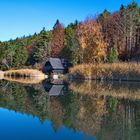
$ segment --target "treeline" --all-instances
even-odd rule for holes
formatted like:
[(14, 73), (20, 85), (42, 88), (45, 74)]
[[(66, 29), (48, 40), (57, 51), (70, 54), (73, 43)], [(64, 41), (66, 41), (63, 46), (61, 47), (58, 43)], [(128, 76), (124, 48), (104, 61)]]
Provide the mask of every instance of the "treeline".
[(91, 17), (82, 22), (75, 21), (75, 23), (71, 23), (66, 27), (57, 20), (52, 30), (46, 31), (44, 27), (40, 33), (24, 37), (18, 38), (14, 40), (10, 40), (5, 42), (0, 42), (0, 68), (3, 69), (14, 67), (19, 67), (25, 65), (31, 65), (42, 66), (46, 61), (50, 57), (55, 57), (64, 58), (68, 60), (74, 64), (81, 63), (109, 62), (124, 61), (139, 60), (140, 52), (140, 9), (135, 1), (127, 6), (122, 5), (119, 11), (112, 13), (106, 10), (95, 18)]

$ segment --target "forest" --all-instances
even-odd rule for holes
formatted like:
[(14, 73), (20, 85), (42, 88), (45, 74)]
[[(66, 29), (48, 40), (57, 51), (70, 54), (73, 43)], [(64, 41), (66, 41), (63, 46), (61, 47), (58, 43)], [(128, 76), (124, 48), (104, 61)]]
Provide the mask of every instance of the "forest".
[(96, 16), (92, 16), (88, 17), (83, 21), (76, 21), (72, 23), (65, 27), (58, 19), (56, 22), (52, 30), (46, 31), (45, 27), (38, 33), (34, 33), (33, 35), (18, 37), (15, 39), (11, 39), (8, 41), (0, 42), (0, 69), (4, 70), (12, 68), (20, 68), (24, 66), (29, 66), (38, 68), (42, 67), (49, 57), (57, 57), (66, 59), (70, 61), (74, 65), (78, 64), (99, 63), (105, 63), (124, 62), (122, 61), (129, 62), (134, 61), (138, 62), (140, 59), (140, 8), (136, 2), (132, 2), (132, 3), (126, 6), (122, 5), (119, 10), (112, 13), (107, 10), (105, 10), (100, 14)]

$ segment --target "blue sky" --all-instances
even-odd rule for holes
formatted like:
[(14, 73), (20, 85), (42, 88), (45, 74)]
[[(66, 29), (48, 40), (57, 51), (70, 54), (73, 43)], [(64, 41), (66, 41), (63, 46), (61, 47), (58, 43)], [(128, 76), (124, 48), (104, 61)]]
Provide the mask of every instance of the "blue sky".
[[(16, 38), (17, 36), (19, 37), (25, 35), (33, 34), (34, 32), (38, 32), (44, 27), (47, 29), (51, 29), (55, 23), (56, 19), (59, 19), (65, 26), (69, 23), (75, 21), (76, 19), (80, 21), (85, 19), (85, 17), (92, 15), (96, 15), (100, 13), (105, 9), (109, 10), (110, 12), (115, 11), (119, 9), (121, 4), (127, 5), (128, 4), (132, 2), (132, 0), (0, 0), (0, 40), (3, 41)], [(140, 6), (140, 0), (136, 0), (139, 4)]]

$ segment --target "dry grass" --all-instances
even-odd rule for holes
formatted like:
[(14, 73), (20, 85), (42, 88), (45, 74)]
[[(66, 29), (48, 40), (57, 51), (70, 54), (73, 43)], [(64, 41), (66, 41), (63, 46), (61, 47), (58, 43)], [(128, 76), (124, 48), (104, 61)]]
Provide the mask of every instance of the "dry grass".
[(70, 77), (80, 79), (96, 79), (113, 80), (136, 80), (140, 81), (140, 64), (136, 63), (115, 63), (111, 64), (88, 64), (78, 65), (70, 69)]

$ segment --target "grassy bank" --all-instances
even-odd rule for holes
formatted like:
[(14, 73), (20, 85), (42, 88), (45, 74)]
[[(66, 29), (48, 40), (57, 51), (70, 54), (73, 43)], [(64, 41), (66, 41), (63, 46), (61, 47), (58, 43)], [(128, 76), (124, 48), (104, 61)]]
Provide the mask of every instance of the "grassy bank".
[(140, 64), (136, 63), (114, 63), (112, 64), (85, 64), (74, 66), (74, 67), (70, 69), (69, 78), (73, 79), (90, 80), (113, 80), (132, 81), (140, 81)]

